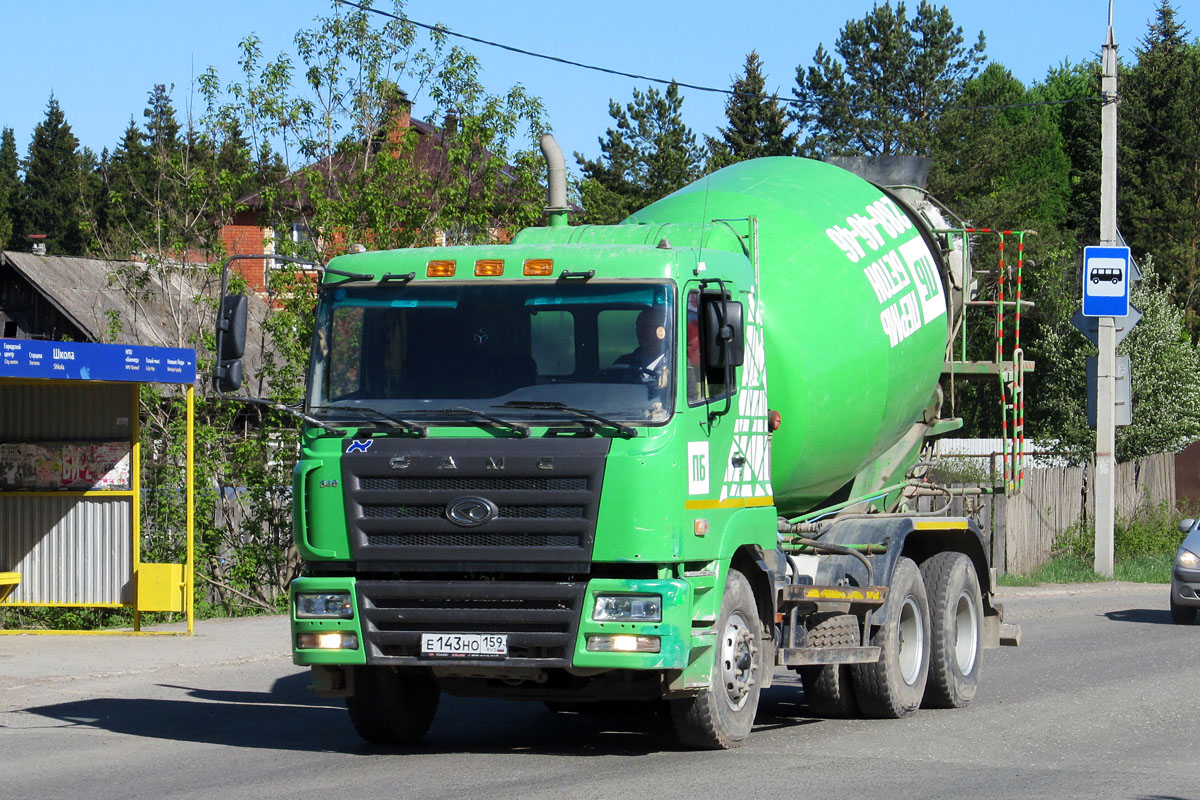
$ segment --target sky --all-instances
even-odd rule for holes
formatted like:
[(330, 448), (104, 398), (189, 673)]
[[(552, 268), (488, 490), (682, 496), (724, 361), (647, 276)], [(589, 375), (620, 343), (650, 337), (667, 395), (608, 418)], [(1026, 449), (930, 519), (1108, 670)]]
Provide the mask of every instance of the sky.
[[(203, 3), (139, 0), (0, 0), (0, 31), (5, 31), (0, 73), (0, 127), (13, 127), (19, 152), (24, 157), (36, 125), (44, 118), (48, 99), (54, 94), (79, 141), (97, 152), (117, 145), (132, 116), (140, 123), (149, 92), (157, 82), (171, 86), (178, 116), (204, 111), (193, 80), (211, 65), (227, 80), (237, 75), (238, 42), (250, 32), (261, 38), (266, 56), (292, 50), (294, 33), (331, 10), (331, 0), (207, 0)], [(703, 0), (682, 3), (657, 0), (557, 3), (485, 0), (408, 0), (404, 10), (411, 19), (508, 45), (620, 71), (725, 89), (742, 70), (746, 54), (754, 48), (763, 60), (768, 89), (789, 97), (798, 65), (809, 66), (819, 43), (830, 50), (846, 20), (862, 18), (875, 4), (873, 0), (759, 0), (751, 5)], [(1006, 65), (1026, 85), (1044, 79), (1050, 67), (1096, 58), (1106, 34), (1109, 0), (942, 0), (971, 44), (983, 30), (988, 58)], [(609, 99), (625, 104), (649, 82), (584, 70), (455, 39), (479, 58), (486, 89), (497, 94), (518, 83), (545, 102), (550, 124), (573, 169), (573, 151), (597, 158), (600, 138), (611, 125)], [(1114, 0), (1113, 25), (1121, 60), (1131, 62), (1160, 0)], [(683, 114), (700, 141), (724, 123), (724, 96), (684, 89)], [(1196, 35), (1200, 18), (1191, 2), (1174, 0), (1177, 16)], [(428, 99), (416, 96), (413, 115), (424, 119), (431, 108)], [(909, 15), (913, 15), (920, 0), (908, 0)]]

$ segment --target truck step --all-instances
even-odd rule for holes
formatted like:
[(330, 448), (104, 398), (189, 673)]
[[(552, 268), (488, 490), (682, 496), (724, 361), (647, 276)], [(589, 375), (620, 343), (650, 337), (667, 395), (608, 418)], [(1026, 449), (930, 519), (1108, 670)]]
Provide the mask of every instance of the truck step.
[(881, 648), (873, 646), (867, 647), (820, 647), (782, 648), (777, 651), (777, 665), (796, 666), (838, 664), (871, 663), (878, 661)]

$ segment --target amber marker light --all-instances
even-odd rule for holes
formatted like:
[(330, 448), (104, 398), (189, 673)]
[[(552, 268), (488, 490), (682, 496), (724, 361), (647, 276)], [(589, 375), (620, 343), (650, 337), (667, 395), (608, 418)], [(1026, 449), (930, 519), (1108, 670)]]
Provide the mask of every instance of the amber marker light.
[(523, 270), (524, 276), (547, 276), (552, 275), (554, 266), (552, 259), (528, 259), (524, 261)]
[(454, 277), (456, 268), (456, 262), (452, 260), (435, 260), (427, 262), (427, 277)]
[(475, 276), (502, 276), (504, 268), (504, 261), (500, 259), (480, 259), (475, 262), (474, 271)]

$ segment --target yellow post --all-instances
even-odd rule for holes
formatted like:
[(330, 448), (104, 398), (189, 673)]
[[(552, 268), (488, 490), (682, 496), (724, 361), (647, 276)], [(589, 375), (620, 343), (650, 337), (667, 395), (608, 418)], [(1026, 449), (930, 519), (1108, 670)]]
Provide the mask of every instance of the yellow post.
[(194, 578), (194, 386), (190, 383), (186, 388), (186, 485), (185, 489), (186, 501), (186, 569), (184, 578), (186, 595), (184, 600), (187, 623), (187, 632), (190, 636), (193, 632)]

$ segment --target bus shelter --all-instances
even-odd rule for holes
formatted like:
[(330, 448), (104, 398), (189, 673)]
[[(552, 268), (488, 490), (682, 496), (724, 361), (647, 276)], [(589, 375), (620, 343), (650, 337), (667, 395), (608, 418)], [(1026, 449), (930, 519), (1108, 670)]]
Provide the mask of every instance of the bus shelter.
[[(193, 632), (193, 469), (195, 351), (190, 349), (0, 338), (0, 607), (63, 607), (128, 608), (134, 611), (133, 631), (0, 630), (0, 634), (55, 633), (158, 633), (140, 630), (142, 612), (174, 611), (185, 615), (187, 635)], [(185, 485), (178, 488), (185, 505), (186, 539), (184, 564), (141, 562), (141, 449), (139, 423), (141, 386), (148, 383), (177, 384), (186, 387)]]

